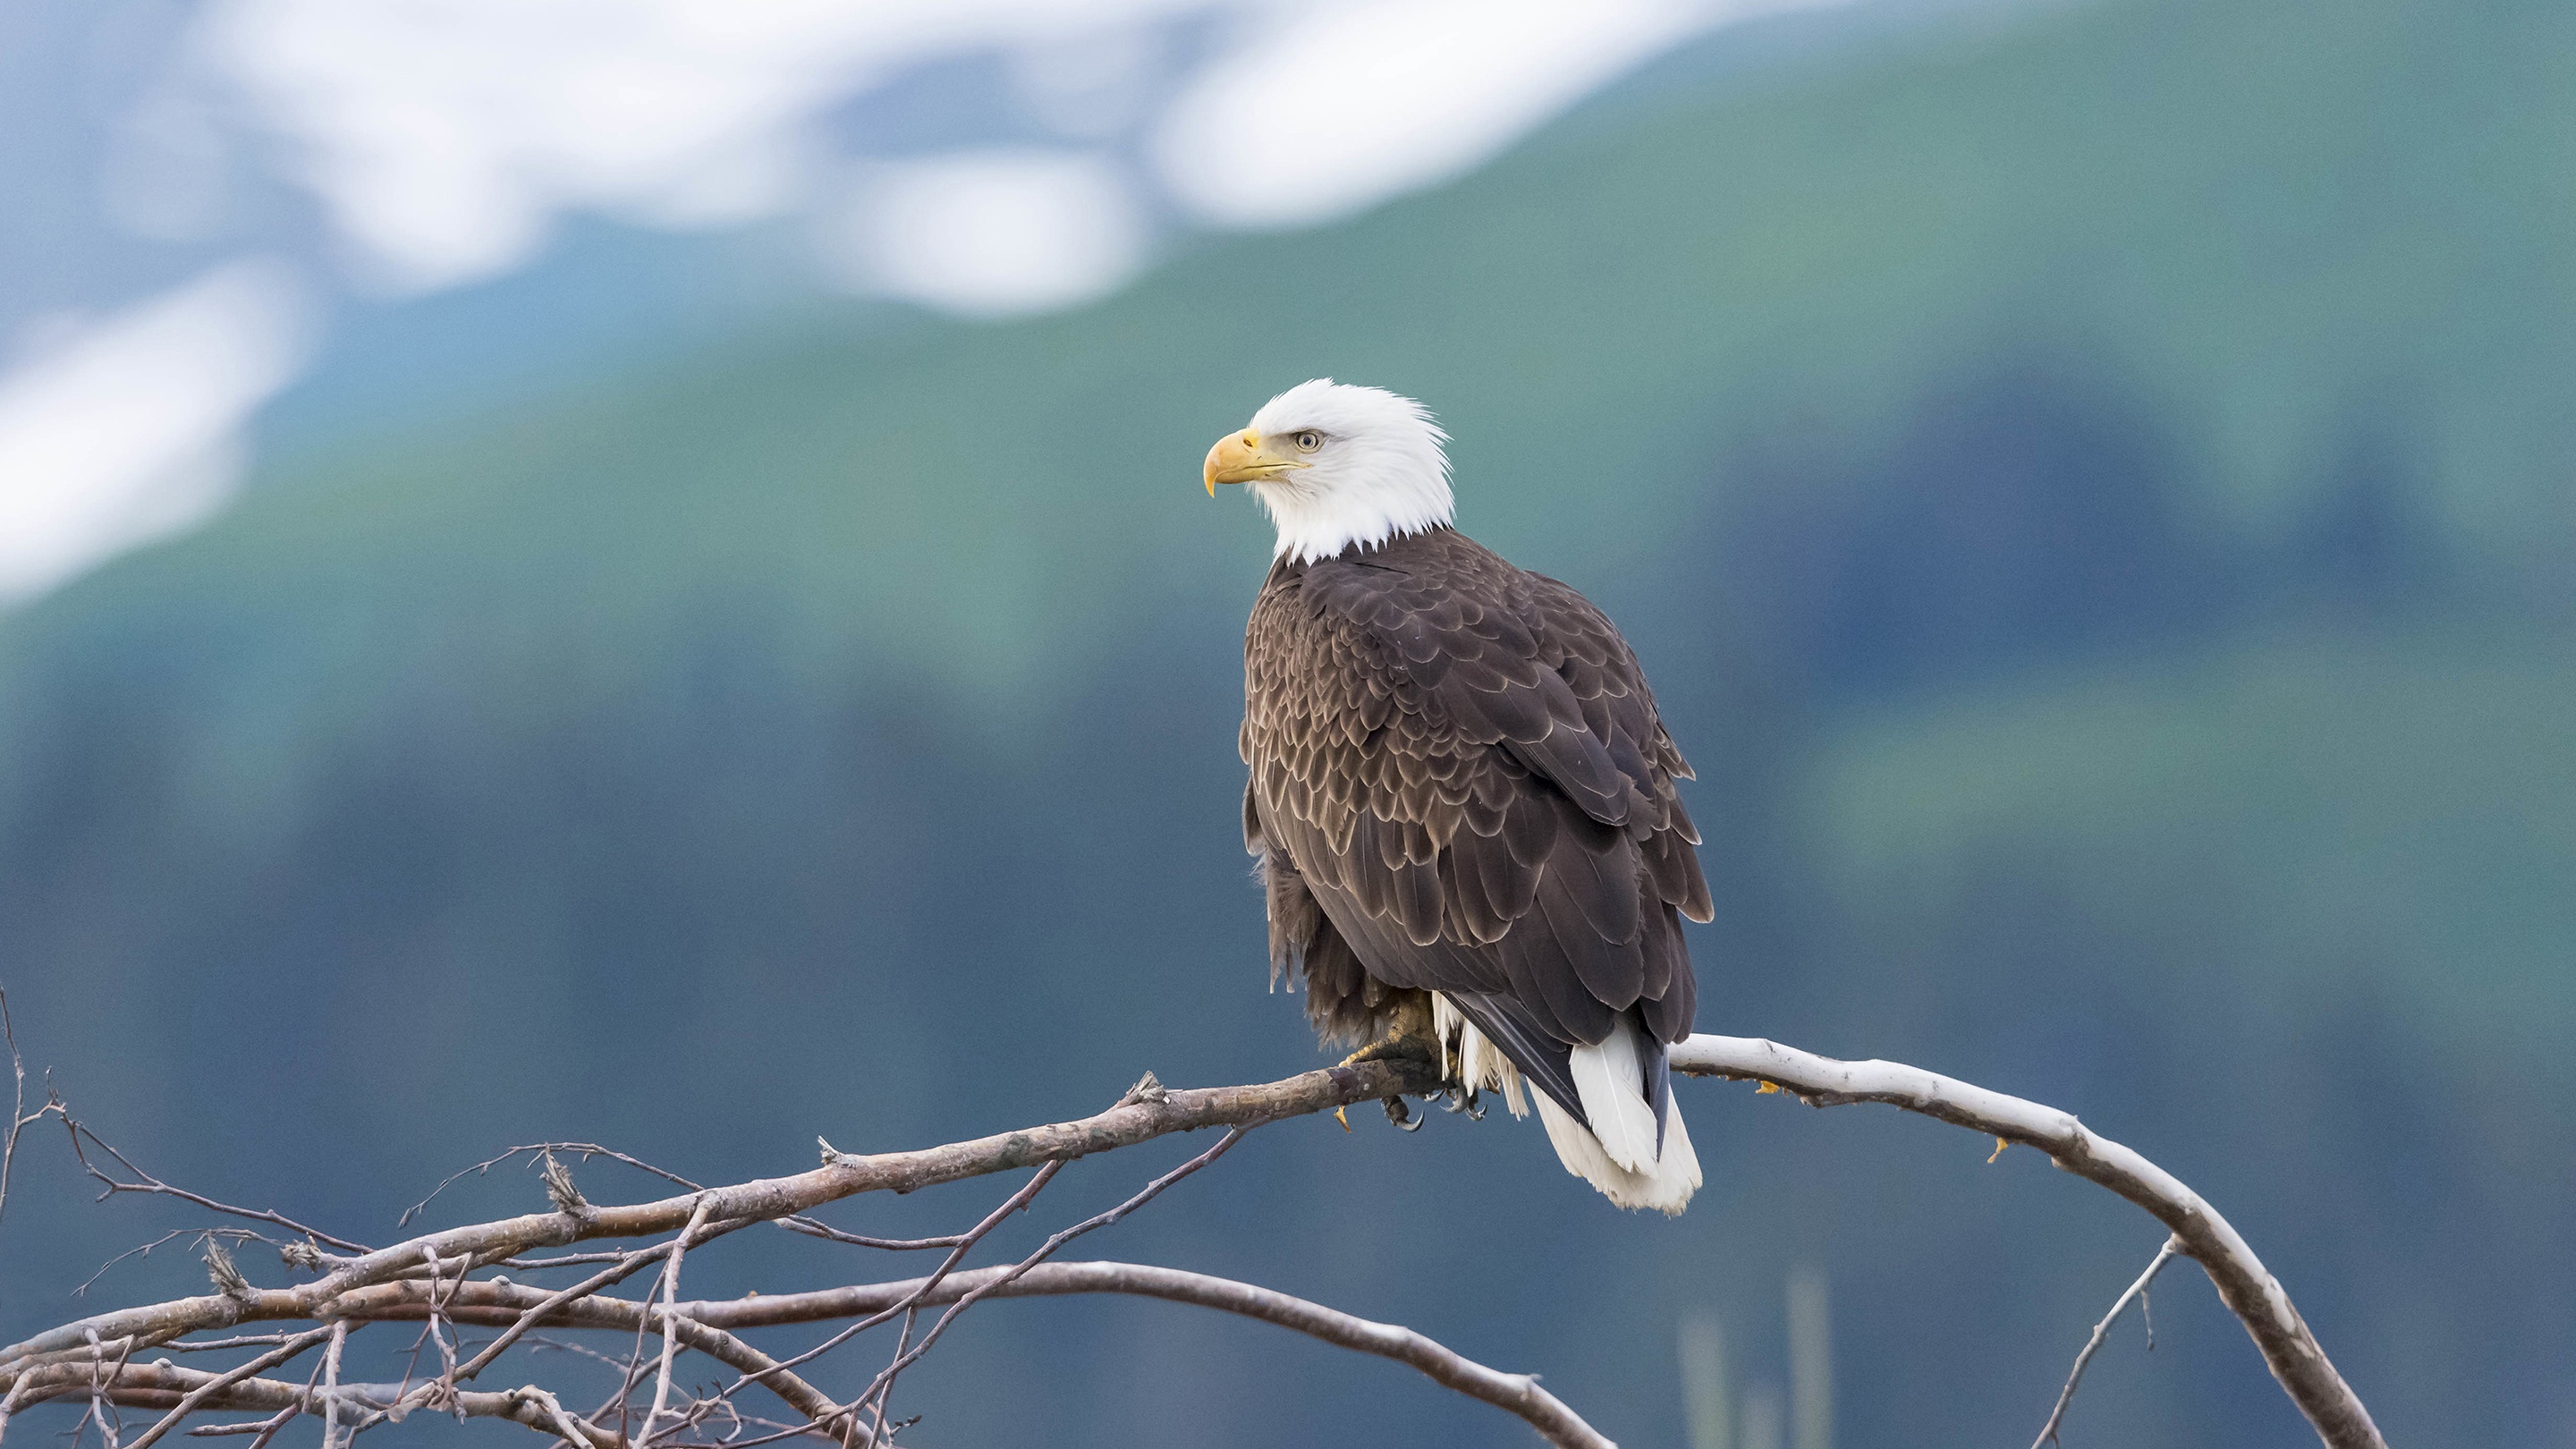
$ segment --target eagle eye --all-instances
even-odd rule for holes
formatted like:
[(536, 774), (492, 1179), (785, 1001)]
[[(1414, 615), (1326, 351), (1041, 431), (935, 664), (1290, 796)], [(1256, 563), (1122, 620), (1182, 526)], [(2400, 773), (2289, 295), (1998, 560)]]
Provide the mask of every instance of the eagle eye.
[(1295, 433), (1292, 440), (1298, 449), (1305, 452), (1312, 452), (1320, 448), (1323, 441), (1322, 433), (1312, 430), (1305, 430)]

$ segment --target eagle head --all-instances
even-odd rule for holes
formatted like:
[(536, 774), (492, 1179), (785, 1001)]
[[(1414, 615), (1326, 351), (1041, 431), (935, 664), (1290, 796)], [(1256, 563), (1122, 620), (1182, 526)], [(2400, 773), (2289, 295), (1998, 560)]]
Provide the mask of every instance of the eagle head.
[(1444, 434), (1420, 402), (1384, 390), (1317, 379), (1290, 388), (1263, 405), (1245, 427), (1218, 440), (1206, 456), (1203, 475), (1211, 497), (1218, 483), (1248, 485), (1278, 528), (1277, 554), (1304, 563), (1452, 523), (1453, 504)]

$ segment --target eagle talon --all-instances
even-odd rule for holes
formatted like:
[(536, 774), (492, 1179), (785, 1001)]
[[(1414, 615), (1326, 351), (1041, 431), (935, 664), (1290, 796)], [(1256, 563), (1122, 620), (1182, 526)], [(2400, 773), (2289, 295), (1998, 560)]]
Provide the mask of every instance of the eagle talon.
[(1472, 1121), (1480, 1122), (1485, 1114), (1475, 1090), (1454, 1082), (1447, 1085), (1443, 1093), (1443, 1110), (1453, 1114), (1464, 1114)]
[(1337, 1108), (1334, 1115), (1341, 1128), (1347, 1135), (1351, 1130), (1346, 1115), (1346, 1108)]
[(1392, 1096), (1382, 1100), (1389, 1121), (1400, 1130), (1408, 1132), (1418, 1131), (1426, 1119), (1413, 1116), (1402, 1098)]

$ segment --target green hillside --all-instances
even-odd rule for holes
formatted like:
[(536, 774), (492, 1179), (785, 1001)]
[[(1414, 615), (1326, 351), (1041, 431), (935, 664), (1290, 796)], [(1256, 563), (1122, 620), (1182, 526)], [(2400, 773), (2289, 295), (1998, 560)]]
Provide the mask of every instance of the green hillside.
[(1974, 898), (1976, 878), (2003, 865), (2042, 868), (2109, 939), (2154, 940), (2185, 918), (2198, 942), (2225, 944), (2198, 969), (2251, 987), (2283, 1010), (2362, 985), (2392, 993), (2428, 1040), (2461, 1052), (2553, 1061), (2576, 1014), (2576, 901), (2564, 871), (2576, 858), (2576, 770), (2568, 769), (2576, 696), (2576, 653), (2565, 634), (2517, 634), (2447, 627), (2376, 639), (2307, 633), (2250, 642), (2186, 659), (2085, 670), (1850, 722), (1821, 749), (1800, 808), (1845, 908), (1893, 953), (1932, 938)]

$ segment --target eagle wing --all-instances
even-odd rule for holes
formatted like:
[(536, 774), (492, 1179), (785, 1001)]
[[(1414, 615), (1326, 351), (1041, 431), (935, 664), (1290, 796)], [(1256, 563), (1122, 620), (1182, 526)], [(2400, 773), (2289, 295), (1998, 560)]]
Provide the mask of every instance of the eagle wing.
[(1274, 569), (1247, 632), (1246, 844), (1270, 854), (1274, 959), (1281, 957), (1282, 927), (1305, 949), (1311, 991), (1363, 971), (1369, 984), (1442, 992), (1559, 1103), (1581, 1116), (1564, 1062), (1573, 1044), (1602, 1042), (1618, 1015), (1636, 1009), (1653, 1040), (1675, 1041), (1688, 1032), (1696, 992), (1676, 913), (1707, 921), (1713, 910), (1691, 846), (1699, 839), (1673, 788), (1690, 771), (1662, 726), (1634, 656), (1607, 618), (1567, 585), (1521, 570), (1445, 528), (1397, 541), (1371, 554)]

